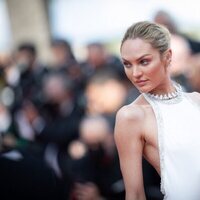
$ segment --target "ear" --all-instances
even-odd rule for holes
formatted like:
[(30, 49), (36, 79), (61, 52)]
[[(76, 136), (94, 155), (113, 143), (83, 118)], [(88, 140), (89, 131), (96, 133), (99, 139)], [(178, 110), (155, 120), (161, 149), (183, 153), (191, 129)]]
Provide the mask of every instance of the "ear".
[(172, 55), (172, 51), (173, 50), (169, 49), (164, 53), (164, 58), (166, 63), (166, 67), (169, 67), (171, 63)]

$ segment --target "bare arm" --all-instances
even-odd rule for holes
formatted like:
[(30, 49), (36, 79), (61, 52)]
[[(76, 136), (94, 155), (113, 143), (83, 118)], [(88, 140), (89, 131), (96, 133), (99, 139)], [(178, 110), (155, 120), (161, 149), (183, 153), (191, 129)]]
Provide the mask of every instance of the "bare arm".
[(115, 132), (114, 137), (115, 135), (115, 140), (120, 160), (120, 165), (125, 185), (126, 195), (126, 200), (146, 200), (145, 196), (143, 183), (142, 164), (142, 154), (144, 142), (142, 136), (142, 124), (143, 114), (142, 109), (134, 106), (134, 109), (129, 109), (131, 108), (126, 106), (119, 110), (116, 117)]

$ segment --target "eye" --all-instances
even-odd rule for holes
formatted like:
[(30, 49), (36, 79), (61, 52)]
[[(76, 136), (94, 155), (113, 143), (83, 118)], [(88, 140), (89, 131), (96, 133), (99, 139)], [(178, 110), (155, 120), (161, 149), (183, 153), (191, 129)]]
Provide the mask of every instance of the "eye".
[(147, 59), (142, 59), (140, 62), (141, 65), (145, 66), (149, 64), (151, 62)]
[(131, 64), (127, 62), (123, 62), (124, 67), (129, 68), (132, 66)]

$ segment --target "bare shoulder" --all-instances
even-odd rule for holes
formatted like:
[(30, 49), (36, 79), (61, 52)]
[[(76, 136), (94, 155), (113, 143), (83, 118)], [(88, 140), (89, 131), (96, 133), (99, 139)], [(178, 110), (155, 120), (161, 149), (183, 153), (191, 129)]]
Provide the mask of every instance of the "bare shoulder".
[(118, 111), (116, 116), (116, 120), (123, 120), (123, 122), (128, 120), (128, 121), (132, 120), (130, 121), (137, 121), (141, 119), (144, 113), (143, 108), (140, 106), (132, 104), (131, 104), (123, 106), (119, 111)]
[(122, 120), (123, 122), (126, 121), (139, 121), (143, 119), (144, 117), (145, 110), (144, 110), (146, 105), (143, 101), (141, 96), (139, 96), (135, 101), (130, 104), (126, 105), (119, 109), (116, 116), (116, 120)]
[(115, 137), (116, 135), (127, 134), (142, 134), (143, 132), (143, 127), (144, 123), (143, 123), (145, 118), (146, 110), (149, 106), (143, 98), (143, 97), (141, 94), (135, 101), (128, 105), (123, 106), (117, 113), (116, 117), (115, 128)]

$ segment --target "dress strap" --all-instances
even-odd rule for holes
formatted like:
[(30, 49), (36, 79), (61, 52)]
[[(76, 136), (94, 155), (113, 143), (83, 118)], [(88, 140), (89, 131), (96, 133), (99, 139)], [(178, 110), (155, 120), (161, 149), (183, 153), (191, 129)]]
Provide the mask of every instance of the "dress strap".
[(159, 151), (160, 163), (160, 170), (161, 178), (160, 189), (164, 196), (165, 196), (164, 199), (166, 199), (166, 194), (164, 186), (164, 178), (165, 180), (164, 173), (163, 174), (165, 166), (164, 161), (164, 125), (163, 120), (160, 109), (157, 103), (157, 102), (150, 98), (147, 94), (144, 93), (142, 94), (146, 100), (151, 106), (153, 110), (156, 119), (157, 127), (157, 131)]

